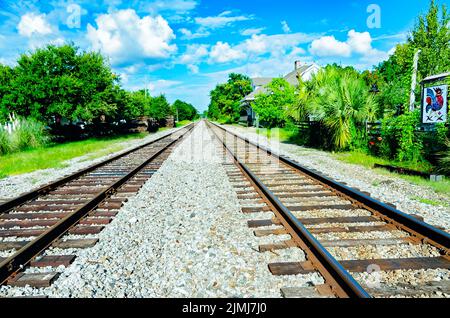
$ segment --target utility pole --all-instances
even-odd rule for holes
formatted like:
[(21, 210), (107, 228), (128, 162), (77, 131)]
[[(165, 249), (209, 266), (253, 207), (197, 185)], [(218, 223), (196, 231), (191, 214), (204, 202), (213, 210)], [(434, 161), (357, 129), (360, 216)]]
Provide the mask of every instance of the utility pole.
[(145, 99), (147, 99), (148, 95), (147, 97), (149, 88), (148, 76), (146, 74), (145, 79), (145, 83), (144, 85), (145, 89), (144, 93), (145, 95)]
[(411, 112), (414, 111), (415, 107), (415, 89), (417, 82), (417, 75), (418, 65), (419, 55), (421, 52), (421, 50), (419, 48), (414, 55), (413, 66), (412, 78), (410, 96), (410, 110)]

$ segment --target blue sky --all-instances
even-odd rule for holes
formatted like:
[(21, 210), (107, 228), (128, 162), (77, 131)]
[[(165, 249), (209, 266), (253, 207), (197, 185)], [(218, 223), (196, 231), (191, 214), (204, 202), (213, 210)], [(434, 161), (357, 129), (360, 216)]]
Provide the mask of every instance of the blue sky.
[[(48, 0), (0, 0), (0, 63), (13, 65), (19, 54), (52, 43), (56, 44), (73, 42), (83, 50), (97, 50), (107, 56), (115, 72), (121, 75), (123, 87), (133, 90), (149, 87), (153, 96), (164, 92), (171, 102), (178, 98), (191, 102), (201, 111), (207, 108), (209, 101), (209, 92), (217, 83), (225, 81), (229, 72), (241, 72), (253, 77), (260, 76), (279, 76), (287, 73), (293, 69), (295, 60), (306, 62), (314, 61), (321, 65), (336, 62), (345, 65), (352, 65), (359, 69), (368, 69), (388, 57), (395, 45), (404, 41), (418, 14), (426, 11), (429, 0), (332, 1), (326, 0), (309, 1), (271, 0), (130, 0)], [(449, 4), (449, 0), (439, 2)]]

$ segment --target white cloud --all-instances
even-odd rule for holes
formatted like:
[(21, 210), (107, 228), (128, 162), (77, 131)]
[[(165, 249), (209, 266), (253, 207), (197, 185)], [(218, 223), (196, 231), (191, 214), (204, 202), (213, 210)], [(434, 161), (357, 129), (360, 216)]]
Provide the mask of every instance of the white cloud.
[(245, 29), (240, 31), (240, 34), (244, 36), (248, 36), (256, 34), (260, 34), (265, 28), (248, 28), (250, 29)]
[(282, 25), (282, 29), (284, 33), (290, 33), (291, 31), (290, 27), (289, 26), (286, 21), (282, 21), (281, 23)]
[(112, 13), (99, 15), (96, 20), (97, 28), (88, 23), (88, 28), (87, 36), (95, 50), (100, 50), (111, 57), (113, 63), (126, 63), (133, 59), (160, 58), (167, 58), (169, 55), (177, 50), (177, 46), (169, 43), (175, 38), (173, 31), (166, 20), (160, 16), (153, 17), (147, 16), (140, 18), (135, 11), (131, 9), (116, 11)]
[(23, 36), (30, 37), (34, 34), (45, 35), (52, 33), (52, 29), (49, 23), (47, 22), (45, 14), (27, 13), (21, 17), (20, 21), (17, 27), (19, 34)]
[(210, 32), (209, 32), (205, 30), (198, 30), (198, 31), (194, 33), (191, 31), (185, 28), (178, 29), (180, 30), (178, 31), (182, 34), (182, 38), (185, 39), (189, 40), (194, 39), (206, 37), (210, 35)]
[(246, 74), (251, 77), (275, 77), (284, 76), (294, 70), (294, 61), (299, 60), (303, 62), (312, 62), (312, 58), (309, 56), (298, 56), (294, 54), (290, 54), (283, 56), (250, 61), (244, 65), (221, 71), (202, 74), (211, 79), (212, 82), (225, 82), (229, 73), (241, 73)]
[(350, 30), (348, 33), (348, 38), (347, 42), (353, 51), (362, 54), (369, 54), (372, 49), (372, 40), (371, 36), (369, 32), (363, 32), (361, 33), (354, 30)]
[(279, 34), (273, 35), (257, 34), (253, 34), (252, 37), (238, 44), (233, 46), (225, 42), (219, 41), (211, 48), (207, 45), (188, 45), (186, 51), (181, 57), (179, 62), (186, 65), (194, 73), (198, 72), (198, 65), (205, 61), (211, 63), (227, 63), (233, 61), (242, 60), (246, 58), (256, 59), (265, 57), (267, 60), (267, 55), (273, 58), (279, 58), (288, 56), (293, 58), (307, 53), (299, 45), (309, 42), (318, 36), (301, 33), (295, 33), (293, 34)]
[(194, 0), (156, 0), (158, 1), (151, 2), (147, 4), (147, 8), (152, 12), (169, 11), (174, 11), (178, 13), (185, 13), (190, 11), (194, 9), (198, 4), (198, 2)]
[(374, 41), (383, 40), (397, 40), (401, 42), (403, 42), (407, 40), (408, 32), (404, 32), (400, 33), (387, 35), (382, 35), (371, 39)]
[(349, 57), (351, 54), (351, 47), (345, 42), (341, 42), (337, 40), (334, 36), (325, 36), (315, 40), (311, 43), (310, 52), (313, 54), (321, 57), (332, 56), (336, 56)]
[(199, 72), (199, 69), (198, 64), (202, 62), (203, 59), (209, 55), (209, 45), (199, 44), (191, 44), (193, 45), (188, 45), (186, 50), (184, 54), (180, 57), (180, 62), (181, 64), (185, 64), (190, 71), (195, 74)]
[(264, 34), (258, 35), (254, 35), (249, 39), (245, 40), (243, 44), (239, 45), (238, 48), (247, 53), (251, 53), (255, 54), (260, 55), (268, 53), (273, 56), (277, 56), (285, 54), (287, 51), (297, 47), (301, 44), (304, 44), (310, 42), (318, 36), (301, 33), (293, 33), (291, 34), (282, 34), (268, 35)]
[(163, 80), (159, 80), (149, 83), (148, 87), (153, 94), (154, 95), (164, 94), (166, 90), (170, 89), (170, 88), (180, 84), (183, 82), (170, 80), (165, 80), (161, 79)]
[(208, 51), (209, 45), (203, 44), (191, 44), (193, 45), (188, 45), (185, 53), (181, 56), (180, 61), (185, 64), (191, 64), (196, 63), (202, 59), (204, 57), (208, 55)]
[(221, 28), (229, 25), (239, 21), (245, 21), (253, 19), (253, 17), (251, 16), (242, 16), (244, 15), (236, 16), (231, 16), (231, 12), (230, 11), (226, 11), (224, 12), (223, 12), (217, 16), (203, 17), (199, 17), (195, 18), (195, 22), (199, 25), (205, 28), (214, 29)]
[(197, 25), (197, 31), (192, 31), (185, 28), (180, 29), (179, 32), (183, 34), (183, 39), (187, 39), (187, 40), (205, 37), (207, 37), (211, 34), (210, 30), (218, 29), (229, 26), (239, 21), (244, 21), (253, 19), (253, 16), (246, 16), (242, 15), (238, 16), (232, 16), (232, 11), (225, 11), (217, 16), (201, 17), (197, 17), (193, 20)]
[(191, 65), (187, 65), (187, 67), (190, 71), (190, 72), (194, 74), (198, 74), (199, 72), (199, 66), (197, 65), (189, 64)]
[(389, 57), (390, 52), (386, 52), (373, 48), (372, 45), (373, 40), (369, 32), (358, 32), (354, 30), (350, 30), (347, 34), (347, 40), (344, 42), (339, 41), (333, 36), (325, 36), (312, 42), (310, 48), (310, 52), (315, 55), (321, 57), (350, 57), (354, 54), (358, 55), (359, 64), (357, 64), (357, 68), (366, 68), (379, 63)]
[(243, 52), (236, 49), (231, 48), (231, 46), (227, 43), (225, 43), (220, 41), (216, 43), (216, 45), (211, 49), (210, 56), (210, 62), (215, 63), (213, 62), (224, 63), (241, 59), (245, 58), (245, 54)]
[(245, 41), (244, 45), (247, 52), (256, 53), (262, 54), (268, 51), (269, 41), (267, 40), (268, 36), (264, 34), (260, 35), (255, 34), (249, 39)]
[(185, 52), (179, 59), (179, 63), (185, 65), (194, 73), (198, 73), (198, 65), (203, 62), (207, 62), (211, 64), (216, 63), (226, 63), (234, 61), (243, 60), (249, 57), (253, 61), (267, 59), (268, 57), (281, 59), (286, 58), (296, 59), (306, 53), (304, 49), (298, 46), (301, 44), (308, 43), (317, 36), (300, 33), (294, 34), (285, 34), (267, 35), (263, 34), (259, 35), (255, 34), (250, 38), (238, 44), (233, 46), (226, 42), (219, 41), (211, 47), (205, 44), (201, 45), (200, 44), (188, 45)]

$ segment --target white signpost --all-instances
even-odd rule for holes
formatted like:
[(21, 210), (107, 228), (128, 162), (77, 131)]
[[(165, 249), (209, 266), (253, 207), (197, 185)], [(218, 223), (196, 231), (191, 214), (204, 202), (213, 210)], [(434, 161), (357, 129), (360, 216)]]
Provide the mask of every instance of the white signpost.
[(426, 87), (425, 86), (423, 96), (422, 115), (422, 122), (425, 124), (444, 123), (447, 121), (448, 103), (447, 99), (448, 93), (448, 85), (438, 85), (440, 86)]

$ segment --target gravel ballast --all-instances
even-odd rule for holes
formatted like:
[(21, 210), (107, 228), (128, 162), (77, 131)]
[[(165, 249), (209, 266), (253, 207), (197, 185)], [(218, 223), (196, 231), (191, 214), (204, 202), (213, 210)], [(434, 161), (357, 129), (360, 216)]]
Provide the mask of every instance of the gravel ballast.
[(267, 267), (267, 263), (285, 261), (304, 261), (304, 254), (300, 249), (294, 248), (282, 251), (261, 253), (257, 251), (259, 245), (279, 238), (256, 238), (246, 222), (252, 217), (242, 213), (235, 191), (228, 180), (221, 158), (218, 154), (217, 147), (204, 123), (200, 123), (191, 136), (180, 144), (160, 169), (144, 186), (138, 194), (127, 202), (112, 223), (99, 234), (100, 241), (93, 248), (76, 251), (77, 257), (73, 264), (62, 271), (60, 278), (49, 288), (43, 289), (0, 287), (0, 296), (45, 295), (52, 297), (281, 297), (280, 287), (303, 287), (323, 284), (323, 279), (317, 274), (282, 277), (272, 276)]

